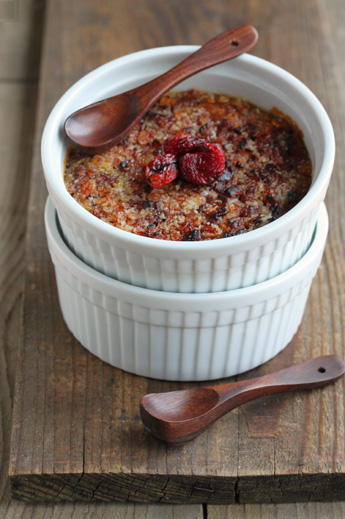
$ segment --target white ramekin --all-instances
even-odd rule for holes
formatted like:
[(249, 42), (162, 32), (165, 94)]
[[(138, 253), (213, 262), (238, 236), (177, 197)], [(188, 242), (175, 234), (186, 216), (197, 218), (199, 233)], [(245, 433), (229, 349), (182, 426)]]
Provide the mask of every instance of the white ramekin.
[(72, 86), (57, 103), (47, 120), (42, 139), (42, 158), (47, 187), (58, 213), (64, 235), (70, 247), (85, 262), (107, 275), (134, 285), (159, 290), (181, 292), (214, 292), (249, 286), (271, 278), (286, 270), (302, 257), (309, 245), (321, 203), (325, 196), (332, 170), (334, 159), (334, 136), (330, 121), (323, 107), (311, 91), (296, 78), (284, 70), (266, 61), (251, 55), (244, 55), (198, 74), (179, 85), (179, 89), (194, 87), (203, 89), (240, 95), (265, 108), (277, 107), (292, 117), (302, 129), (313, 164), (313, 180), (311, 188), (305, 197), (289, 212), (272, 223), (243, 235), (216, 240), (196, 242), (177, 242), (160, 240), (136, 235), (113, 227), (92, 215), (79, 205), (66, 191), (63, 180), (64, 159), (66, 146), (63, 131), (64, 120), (73, 111), (91, 102), (128, 89), (146, 81), (168, 69), (198, 48), (197, 46), (171, 46), (151, 49), (128, 55), (105, 64), (88, 74)]
[(326, 209), (322, 206), (311, 245), (303, 258), (287, 271), (272, 279), (250, 287), (210, 294), (185, 294), (156, 291), (129, 285), (106, 276), (86, 265), (71, 251), (62, 239), (53, 204), (49, 201), (46, 206), (45, 219), (49, 249), (55, 269), (61, 308), (66, 324), (75, 337), (91, 352), (103, 360), (117, 367), (139, 375), (166, 380), (206, 380), (230, 376), (252, 369), (273, 357), (287, 345), (297, 330), (302, 317), (312, 280), (320, 263), (328, 231), (328, 219)]

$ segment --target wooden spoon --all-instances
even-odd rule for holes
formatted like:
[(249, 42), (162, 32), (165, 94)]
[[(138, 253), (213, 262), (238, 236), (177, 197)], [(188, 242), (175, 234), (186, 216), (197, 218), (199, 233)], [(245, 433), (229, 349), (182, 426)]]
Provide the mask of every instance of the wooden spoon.
[(244, 25), (224, 32), (209, 41), (199, 49), (173, 68), (149, 82), (126, 92), (92, 104), (77, 111), (68, 117), (65, 123), (65, 130), (67, 135), (75, 145), (93, 151), (103, 150), (122, 140), (129, 132), (133, 126), (145, 113), (161, 95), (181, 81), (202, 70), (235, 57), (251, 49), (257, 41), (258, 34), (255, 28), (250, 25)]
[(204, 431), (207, 426), (231, 410), (249, 401), (260, 397), (277, 393), (299, 389), (309, 389), (326, 385), (342, 376), (345, 371), (345, 363), (335, 355), (328, 355), (319, 357), (309, 361), (257, 378), (224, 384), (163, 393), (154, 393), (145, 395), (140, 401), (140, 411), (143, 422), (147, 429), (157, 438), (171, 444), (175, 444), (191, 440)]

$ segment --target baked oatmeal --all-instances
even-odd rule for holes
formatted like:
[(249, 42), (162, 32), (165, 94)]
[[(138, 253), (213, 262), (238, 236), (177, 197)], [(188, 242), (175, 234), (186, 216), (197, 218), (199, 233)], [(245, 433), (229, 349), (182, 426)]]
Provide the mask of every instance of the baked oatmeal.
[[(95, 216), (120, 229), (140, 235), (167, 240), (207, 240), (234, 236), (260, 227), (278, 218), (299, 202), (309, 189), (311, 182), (312, 165), (300, 130), (291, 118), (274, 108), (265, 110), (240, 97), (194, 90), (167, 93), (151, 108), (123, 142), (102, 153), (91, 156), (76, 150), (70, 150), (67, 155), (64, 177), (67, 190), (76, 201)], [(213, 162), (204, 162), (210, 173), (209, 184), (203, 177), (198, 184), (192, 175), (183, 174), (188, 150), (177, 156), (167, 154), (172, 148), (170, 143), (183, 140), (202, 143), (189, 153), (218, 149), (218, 166), (221, 153), (221, 166), (212, 174)], [(167, 182), (164, 186), (147, 180), (149, 168), (160, 174), (170, 168)], [(168, 167), (164, 162), (164, 157), (168, 157)]]

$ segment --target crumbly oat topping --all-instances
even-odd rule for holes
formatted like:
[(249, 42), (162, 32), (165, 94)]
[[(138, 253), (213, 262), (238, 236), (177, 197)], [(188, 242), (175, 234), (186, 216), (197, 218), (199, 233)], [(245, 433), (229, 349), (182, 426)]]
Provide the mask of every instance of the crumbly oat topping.
[[(90, 156), (71, 149), (66, 157), (65, 182), (68, 192), (87, 210), (100, 219), (123, 230), (145, 236), (167, 240), (207, 240), (237, 235), (265, 225), (287, 212), (305, 195), (311, 184), (311, 162), (300, 130), (290, 118), (276, 109), (264, 110), (242, 98), (194, 90), (171, 92), (163, 96), (135, 127), (124, 141), (105, 152)], [(226, 166), (222, 176), (210, 185), (193, 185), (179, 178), (159, 189), (149, 188), (144, 174), (146, 165), (162, 152), (164, 141), (177, 135), (192, 135), (220, 145), (225, 156)]]

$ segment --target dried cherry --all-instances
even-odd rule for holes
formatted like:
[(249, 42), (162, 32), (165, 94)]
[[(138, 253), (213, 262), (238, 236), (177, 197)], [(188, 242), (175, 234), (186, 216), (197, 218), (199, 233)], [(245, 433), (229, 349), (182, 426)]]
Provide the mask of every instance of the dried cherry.
[(146, 166), (145, 173), (146, 178), (149, 185), (153, 188), (158, 189), (168, 184), (177, 178), (178, 172), (176, 160), (176, 156), (172, 154), (166, 154), (164, 155), (160, 155), (156, 157)]
[(206, 185), (211, 183), (221, 176), (225, 168), (225, 161), (223, 152), (218, 145), (205, 142), (203, 144), (203, 151), (199, 151), (194, 153), (187, 153), (179, 158), (179, 165), (180, 175), (184, 180), (197, 185)]
[(206, 139), (196, 137), (189, 135), (180, 135), (165, 141), (163, 146), (165, 153), (171, 153), (177, 155), (182, 155), (187, 153), (194, 152), (203, 151), (205, 143), (207, 143)]
[(147, 180), (151, 187), (159, 188), (173, 181), (178, 175), (185, 181), (198, 185), (205, 185), (210, 184), (221, 176), (225, 168), (225, 160), (223, 152), (221, 148), (218, 144), (211, 144), (204, 139), (188, 135), (180, 135), (164, 141), (163, 149), (166, 155), (159, 155), (147, 166), (145, 172)]

